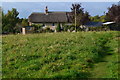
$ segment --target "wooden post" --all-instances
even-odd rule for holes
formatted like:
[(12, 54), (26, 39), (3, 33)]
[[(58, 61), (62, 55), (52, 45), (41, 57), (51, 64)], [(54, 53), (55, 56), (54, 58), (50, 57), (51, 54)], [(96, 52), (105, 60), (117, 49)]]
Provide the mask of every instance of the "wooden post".
[(22, 34), (25, 35), (26, 34), (25, 29), (26, 28), (22, 28)]
[(76, 30), (76, 5), (75, 7), (75, 32)]

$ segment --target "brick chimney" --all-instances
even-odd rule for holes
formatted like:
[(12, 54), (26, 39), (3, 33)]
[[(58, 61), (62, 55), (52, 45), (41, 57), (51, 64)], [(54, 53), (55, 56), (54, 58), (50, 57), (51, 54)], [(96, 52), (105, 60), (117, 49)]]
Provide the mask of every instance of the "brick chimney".
[(45, 14), (48, 15), (48, 7), (46, 6), (45, 10)]

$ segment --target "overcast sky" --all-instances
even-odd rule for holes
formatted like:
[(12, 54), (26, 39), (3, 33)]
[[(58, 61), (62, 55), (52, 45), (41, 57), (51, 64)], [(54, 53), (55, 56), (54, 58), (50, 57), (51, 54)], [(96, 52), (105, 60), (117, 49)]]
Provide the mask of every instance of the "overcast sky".
[[(44, 12), (45, 6), (48, 6), (49, 11), (67, 11), (67, 12), (71, 11), (70, 8), (71, 8), (71, 4), (75, 2), (3, 2), (2, 5), (4, 12), (7, 13), (7, 11), (13, 9), (11, 8), (16, 8), (19, 12), (20, 13), (19, 16), (21, 18), (28, 18), (29, 15), (33, 12)], [(103, 15), (105, 11), (106, 12), (107, 12), (107, 8), (112, 6), (112, 4), (117, 4), (117, 2), (76, 2), (78, 3), (82, 3), (82, 8), (83, 6), (84, 10), (89, 12), (91, 16), (92, 14), (92, 16), (99, 15)]]

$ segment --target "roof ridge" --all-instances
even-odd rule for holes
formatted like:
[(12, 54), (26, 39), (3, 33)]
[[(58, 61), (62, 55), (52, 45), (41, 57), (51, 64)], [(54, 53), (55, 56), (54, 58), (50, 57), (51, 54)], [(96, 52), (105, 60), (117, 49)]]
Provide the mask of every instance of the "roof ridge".
[[(68, 12), (57, 11), (53, 12), (55, 11), (50, 11), (47, 13), (70, 13)], [(32, 14), (35, 13), (43, 13), (46, 14), (43, 12), (32, 12)]]

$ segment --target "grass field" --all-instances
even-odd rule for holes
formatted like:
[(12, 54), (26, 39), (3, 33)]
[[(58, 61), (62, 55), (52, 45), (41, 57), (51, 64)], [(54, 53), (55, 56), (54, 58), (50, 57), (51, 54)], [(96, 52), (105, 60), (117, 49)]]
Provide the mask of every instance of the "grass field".
[(118, 35), (118, 32), (113, 31), (111, 31), (106, 32), (87, 32), (67, 33), (47, 33), (37, 34), (17, 35), (9, 35), (3, 36), (2, 40), (2, 51), (3, 61), (2, 59), (3, 67), (2, 71), (3, 75), (2, 78), (118, 78), (118, 66), (119, 62), (118, 57), (118, 37), (120, 37), (120, 35)]

